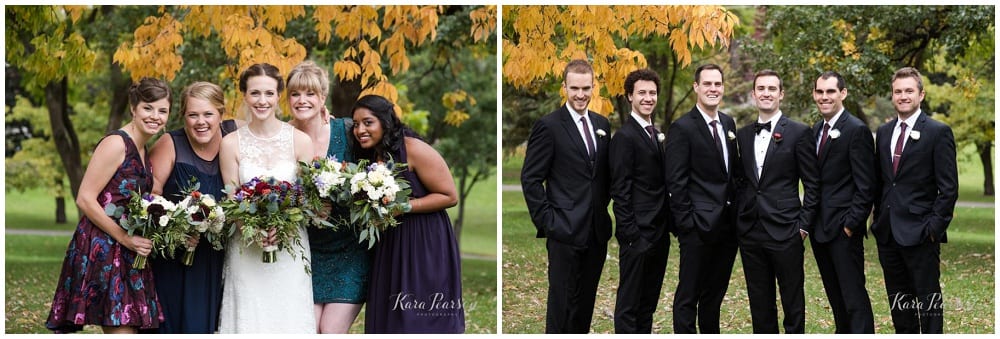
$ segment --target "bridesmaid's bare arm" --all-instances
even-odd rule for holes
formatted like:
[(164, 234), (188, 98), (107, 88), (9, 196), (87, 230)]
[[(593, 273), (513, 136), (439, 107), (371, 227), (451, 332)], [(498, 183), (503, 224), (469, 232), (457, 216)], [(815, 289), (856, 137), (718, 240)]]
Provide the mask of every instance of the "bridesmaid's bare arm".
[(458, 196), (450, 170), (442, 156), (428, 144), (416, 138), (406, 137), (407, 163), (412, 171), (416, 174), (422, 184), (428, 192), (426, 196), (410, 200), (413, 213), (423, 213), (439, 211), (455, 206), (458, 200)]

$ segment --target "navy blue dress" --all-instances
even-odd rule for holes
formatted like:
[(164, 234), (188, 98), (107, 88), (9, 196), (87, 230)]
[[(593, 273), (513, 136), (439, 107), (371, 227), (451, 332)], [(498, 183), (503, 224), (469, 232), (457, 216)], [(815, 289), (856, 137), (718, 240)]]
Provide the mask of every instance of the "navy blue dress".
[[(359, 236), (353, 228), (341, 226), (336, 230), (307, 227), (310, 245), (314, 304), (338, 303), (363, 304), (366, 298), (370, 261), (370, 253), (367, 249), (367, 243), (359, 244), (358, 240)], [(327, 156), (334, 156), (340, 161), (353, 161), (348, 140), (346, 119), (330, 119), (330, 138)], [(350, 218), (348, 209), (334, 207), (333, 215), (342, 218)]]
[[(408, 213), (401, 216), (399, 225), (384, 232), (374, 248), (368, 299), (365, 314), (365, 333), (463, 333), (465, 329), (465, 310), (462, 301), (461, 264), (460, 254), (450, 219), (446, 210), (428, 213)], [(423, 197), (428, 193), (414, 172), (407, 170), (402, 174), (411, 184), (413, 198)], [(401, 162), (407, 161), (405, 144), (396, 157)]]
[[(200, 334), (213, 333), (217, 330), (222, 294), (222, 275), (224, 251), (215, 251), (207, 240), (201, 239), (196, 249), (192, 266), (186, 266), (181, 262), (185, 249), (178, 249), (172, 259), (151, 256), (150, 261), (154, 276), (158, 281), (156, 288), (165, 318), (155, 333), (170, 334)], [(210, 194), (218, 201), (224, 197), (224, 187), (218, 157), (208, 160), (200, 158), (193, 150), (183, 129), (171, 131), (166, 135), (172, 138), (175, 152), (175, 163), (168, 180), (164, 183), (163, 196), (169, 200), (176, 203), (184, 198), (184, 191), (192, 187), (192, 177), (200, 184), (199, 191), (205, 194)]]

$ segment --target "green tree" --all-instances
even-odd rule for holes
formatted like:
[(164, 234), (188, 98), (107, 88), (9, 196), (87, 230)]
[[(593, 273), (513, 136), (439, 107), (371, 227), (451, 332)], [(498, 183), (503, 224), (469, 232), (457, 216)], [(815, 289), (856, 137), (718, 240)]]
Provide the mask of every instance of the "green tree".
[[(811, 97), (814, 79), (824, 70), (836, 70), (846, 78), (849, 94), (844, 107), (871, 125), (880, 123), (896, 113), (891, 110), (865, 111), (865, 107), (877, 107), (878, 98), (887, 97), (892, 73), (900, 67), (909, 66), (919, 69), (933, 82), (943, 81), (952, 86), (962, 86), (958, 80), (979, 84), (993, 83), (993, 62), (994, 6), (758, 6), (757, 31), (738, 43), (745, 51), (746, 72), (768, 68), (781, 72), (785, 90), (782, 110), (791, 116), (812, 122), (819, 118)], [(963, 58), (972, 49), (986, 49), (976, 54), (977, 63), (967, 63), (964, 67), (978, 67), (989, 72), (965, 72), (966, 78), (934, 73), (948, 72), (932, 68), (933, 58), (940, 57), (949, 60)], [(981, 128), (982, 119), (948, 119), (956, 131)], [(950, 99), (951, 94), (926, 96), (923, 109), (928, 112)], [(981, 157), (989, 160), (990, 147), (977, 147)], [(983, 163), (985, 173), (993, 173), (988, 160)], [(989, 38), (989, 44), (977, 42)], [(948, 111), (939, 112), (950, 116)]]
[[(6, 22), (5, 33), (7, 62), (16, 66), (23, 77), (23, 85), (34, 102), (44, 102), (48, 115), (48, 132), (60, 158), (60, 163), (68, 179), (73, 197), (78, 190), (83, 176), (83, 164), (78, 136), (70, 117), (70, 105), (68, 101), (70, 78), (94, 70), (98, 54), (90, 48), (79, 31), (80, 19), (86, 10), (79, 6), (5, 6)], [(55, 195), (57, 211), (65, 211), (65, 192), (62, 188), (62, 180), (48, 178), (39, 184), (50, 189)], [(66, 222), (65, 213), (56, 217), (57, 221)]]

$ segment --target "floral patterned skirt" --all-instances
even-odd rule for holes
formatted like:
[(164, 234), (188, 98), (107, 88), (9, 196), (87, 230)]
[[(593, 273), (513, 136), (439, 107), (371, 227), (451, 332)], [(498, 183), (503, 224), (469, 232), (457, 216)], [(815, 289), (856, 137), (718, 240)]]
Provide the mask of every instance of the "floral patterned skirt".
[(85, 325), (92, 325), (116, 327), (125, 326), (141, 329), (156, 328), (164, 318), (155, 290), (152, 269), (148, 266), (142, 270), (136, 270), (131, 267), (136, 254), (119, 243), (87, 219), (82, 218), (69, 244), (46, 325), (47, 328), (57, 333), (77, 332)]

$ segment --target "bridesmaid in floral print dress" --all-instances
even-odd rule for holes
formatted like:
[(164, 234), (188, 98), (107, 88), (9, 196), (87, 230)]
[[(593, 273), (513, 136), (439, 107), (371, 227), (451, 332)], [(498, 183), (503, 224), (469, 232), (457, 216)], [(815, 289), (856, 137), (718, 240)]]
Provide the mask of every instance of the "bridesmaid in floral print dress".
[(152, 244), (150, 240), (137, 235), (130, 236), (110, 217), (105, 214), (107, 204), (127, 205), (130, 189), (149, 193), (152, 186), (152, 175), (146, 155), (146, 142), (163, 128), (168, 119), (171, 95), (168, 84), (160, 79), (144, 78), (129, 88), (129, 100), (133, 119), (130, 123), (104, 137), (97, 145), (79, 188), (76, 202), (83, 214), (69, 244), (46, 325), (47, 328), (57, 333), (77, 332), (87, 325), (101, 326), (104, 333), (135, 333), (140, 329), (156, 328), (164, 318), (156, 295), (152, 269), (148, 266), (141, 270), (132, 269), (132, 264), (137, 254), (150, 255)]

